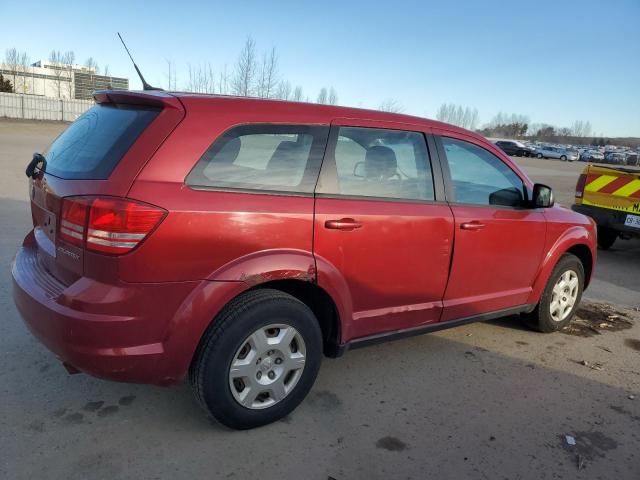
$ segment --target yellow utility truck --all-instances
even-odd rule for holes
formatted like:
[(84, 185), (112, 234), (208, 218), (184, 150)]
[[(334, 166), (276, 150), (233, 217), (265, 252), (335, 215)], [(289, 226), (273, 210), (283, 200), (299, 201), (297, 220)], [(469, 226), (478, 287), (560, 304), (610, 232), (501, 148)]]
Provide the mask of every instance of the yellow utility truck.
[(597, 225), (598, 245), (601, 249), (609, 249), (618, 238), (627, 239), (640, 236), (640, 169), (634, 169), (622, 167), (612, 167), (588, 164), (578, 179), (576, 187), (574, 210), (593, 218)]

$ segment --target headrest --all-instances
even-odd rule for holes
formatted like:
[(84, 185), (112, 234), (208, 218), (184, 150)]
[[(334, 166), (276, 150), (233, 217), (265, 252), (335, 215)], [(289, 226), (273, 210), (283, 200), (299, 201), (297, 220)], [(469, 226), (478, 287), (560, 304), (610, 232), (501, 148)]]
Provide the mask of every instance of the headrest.
[(384, 146), (373, 146), (368, 148), (365, 157), (365, 177), (369, 179), (384, 180), (389, 178), (397, 174), (397, 161), (395, 153), (391, 148)]

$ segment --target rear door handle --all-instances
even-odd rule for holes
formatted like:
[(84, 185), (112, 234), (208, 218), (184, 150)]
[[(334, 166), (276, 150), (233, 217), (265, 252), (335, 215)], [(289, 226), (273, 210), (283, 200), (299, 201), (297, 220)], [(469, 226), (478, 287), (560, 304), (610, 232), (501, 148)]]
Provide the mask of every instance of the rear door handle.
[(363, 227), (362, 224), (356, 221), (352, 218), (343, 218), (338, 220), (327, 220), (325, 223), (325, 228), (330, 229), (349, 231)]
[(461, 229), (466, 230), (476, 231), (485, 228), (485, 224), (482, 223), (478, 221), (472, 221), (470, 222), (462, 223), (460, 227)]

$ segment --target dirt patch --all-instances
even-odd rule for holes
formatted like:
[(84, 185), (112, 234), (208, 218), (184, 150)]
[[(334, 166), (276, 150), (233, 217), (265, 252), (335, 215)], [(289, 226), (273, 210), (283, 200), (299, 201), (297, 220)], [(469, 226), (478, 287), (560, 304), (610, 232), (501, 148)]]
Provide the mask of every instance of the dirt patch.
[(608, 304), (596, 303), (583, 303), (577, 311), (574, 318), (569, 325), (561, 330), (565, 334), (582, 337), (589, 337), (600, 334), (607, 331), (620, 331), (632, 328), (633, 322), (630, 313), (624, 312)]
[(323, 390), (324, 391), (319, 391), (312, 395), (308, 398), (307, 403), (312, 406), (320, 409), (320, 410), (328, 412), (341, 407), (342, 403), (341, 399), (334, 393), (329, 391)]
[(384, 449), (390, 451), (402, 451), (407, 448), (407, 444), (395, 437), (389, 436), (384, 437), (376, 441), (376, 447), (380, 449)]
[(575, 432), (574, 438), (575, 440), (575, 445), (570, 445), (566, 442), (564, 434), (560, 436), (560, 440), (564, 449), (571, 457), (579, 459), (582, 458), (591, 461), (605, 456), (606, 452), (616, 449), (619, 446), (617, 442), (603, 433), (598, 431), (590, 431), (586, 432)]
[(640, 351), (640, 340), (628, 338), (629, 339), (625, 339), (624, 344), (628, 347), (634, 350), (639, 351)]
[(129, 396), (124, 396), (119, 399), (119, 405), (124, 406), (128, 406), (132, 404), (136, 397), (135, 395), (127, 395)]

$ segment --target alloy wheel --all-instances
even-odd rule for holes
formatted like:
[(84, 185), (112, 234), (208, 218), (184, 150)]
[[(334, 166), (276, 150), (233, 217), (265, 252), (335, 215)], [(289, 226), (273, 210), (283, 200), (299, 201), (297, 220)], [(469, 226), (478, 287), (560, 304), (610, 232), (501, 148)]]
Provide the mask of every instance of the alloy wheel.
[(301, 335), (294, 327), (284, 324), (272, 324), (260, 328), (247, 337), (234, 355), (229, 371), (229, 385), (234, 398), (239, 404), (248, 409), (261, 409), (270, 407), (283, 400), (295, 387), (302, 375), (306, 360), (306, 345)]
[(577, 273), (572, 270), (566, 270), (559, 278), (552, 290), (552, 296), (550, 304), (550, 314), (552, 319), (558, 323), (566, 319), (572, 311), (577, 299), (579, 287), (579, 278)]

